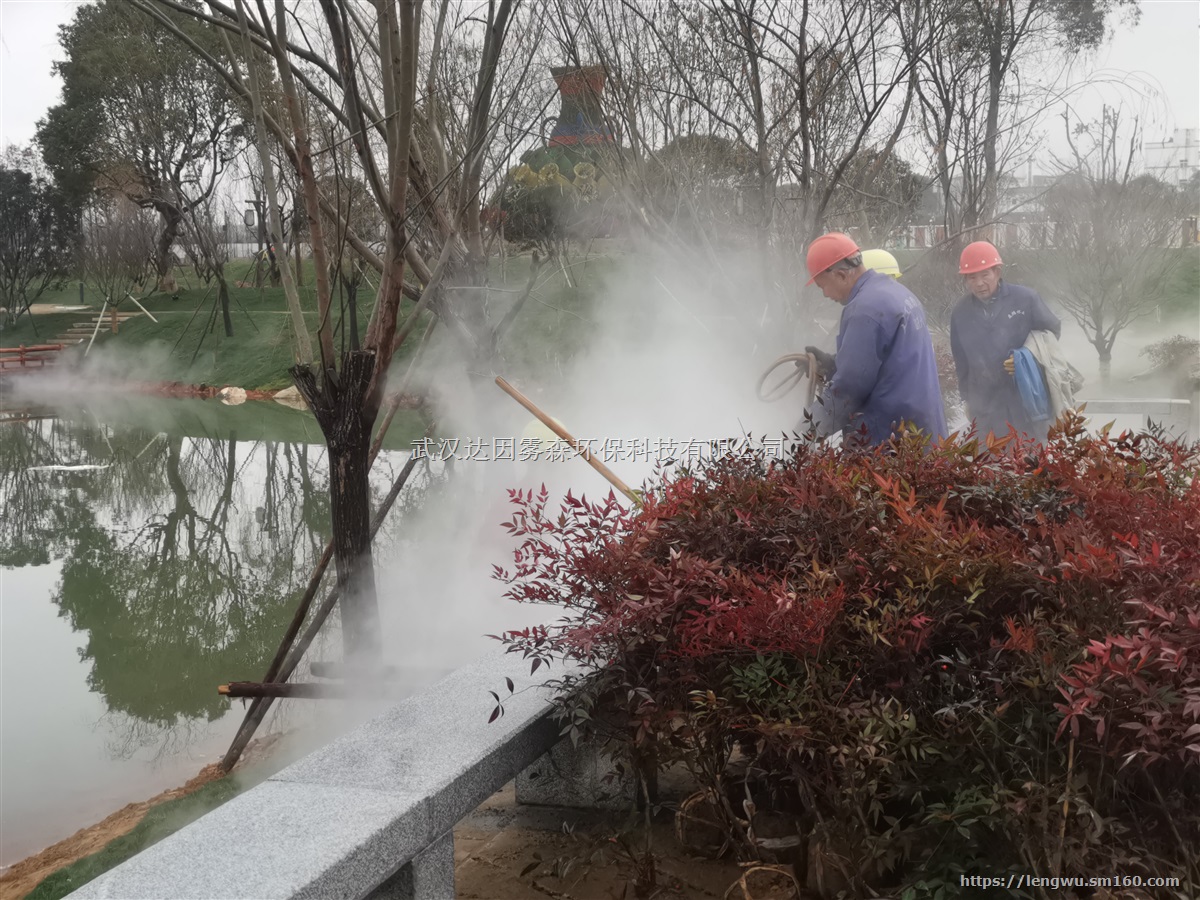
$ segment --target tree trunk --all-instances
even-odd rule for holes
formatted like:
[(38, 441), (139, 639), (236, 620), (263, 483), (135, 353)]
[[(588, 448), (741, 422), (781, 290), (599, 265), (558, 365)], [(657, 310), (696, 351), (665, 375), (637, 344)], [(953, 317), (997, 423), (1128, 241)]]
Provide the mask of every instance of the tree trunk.
[(346, 285), (349, 324), (350, 332), (350, 346), (352, 350), (358, 350), (360, 343), (357, 315), (356, 297), (357, 293), (357, 280), (350, 280)]
[[(355, 409), (351, 415), (344, 417), (342, 427), (327, 435), (330, 466), (332, 522), (339, 589), (342, 593), (341, 611), (345, 659), (376, 662), (380, 657), (379, 615), (370, 538), (368, 459), (370, 431)], [(364, 388), (369, 378), (368, 372), (363, 375)]]
[[(264, 200), (270, 227), (269, 242), (282, 246), (281, 239), (282, 230), (273, 164), (270, 155), (258, 73), (255, 65), (247, 63), (246, 68), (250, 88), (255, 137), (262, 173)], [(302, 367), (313, 361), (313, 349), (297, 291), (288, 266), (277, 268), (272, 253), (272, 274), (281, 276), (295, 339), (295, 358)], [(248, 22), (243, 3), (239, 0), (236, 4), (246, 60), (254, 60)], [(262, 283), (256, 278), (256, 286)]]
[(325, 437), (328, 449), (333, 540), (338, 589), (340, 594), (344, 654), (347, 660), (368, 663), (377, 663), (381, 656), (378, 606), (370, 538), (369, 453), (372, 421), (364, 414), (364, 402), (375, 366), (375, 353), (371, 351), (349, 351), (344, 355), (337, 383), (328, 379), (323, 392), (311, 367), (293, 366), (292, 375), (298, 388), (313, 411)]
[(786, 322), (791, 306), (788, 298), (777, 294), (771, 290), (772, 285), (784, 282), (777, 270), (771, 248), (771, 227), (774, 213), (775, 173), (772, 162), (759, 62), (761, 50), (757, 43), (757, 30), (750, 16), (741, 13), (738, 17), (738, 28), (748, 72), (755, 127), (755, 149), (756, 211), (754, 229), (757, 236), (755, 246), (759, 257), (756, 272), (758, 283), (755, 288), (760, 297), (765, 298), (773, 318)]
[(1099, 360), (1099, 368), (1102, 385), (1107, 386), (1111, 383), (1111, 368), (1112, 360), (1111, 345), (1099, 340), (1095, 345), (1098, 352)]
[[(158, 550), (160, 561), (165, 561), (176, 558), (179, 554), (179, 528), (182, 523), (188, 523), (195, 516), (195, 510), (191, 503), (187, 487), (180, 473), (182, 438), (168, 440), (168, 449), (165, 468), (166, 478), (175, 500), (170, 512), (166, 515)], [(193, 548), (189, 539), (189, 550)]]
[(264, 286), (264, 267), (266, 256), (265, 250), (268, 240), (265, 213), (266, 206), (260, 194), (256, 193), (254, 201), (257, 219), (256, 232), (257, 244), (254, 259), (254, 288), (259, 289)]
[(229, 292), (227, 281), (223, 273), (217, 275), (219, 283), (219, 300), (222, 312), (225, 332), (226, 337), (233, 337), (234, 334), (231, 317)]
[[(1003, 52), (1005, 3), (996, 3), (995, 17), (989, 28), (989, 76), (985, 134), (983, 146), (984, 156), (984, 175), (982, 187), (982, 197), (978, 207), (978, 222), (989, 222), (994, 218), (996, 211), (998, 179), (997, 162), (997, 148), (999, 141), (999, 112), (1001, 101), (1001, 93), (1005, 72), (1005, 65)], [(990, 239), (990, 228), (979, 233), (978, 238)]]
[[(295, 169), (300, 181), (308, 223), (308, 232), (314, 263), (318, 313), (321, 323), (318, 330), (319, 353), (322, 366), (332, 366), (334, 356), (332, 329), (329, 324), (331, 298), (330, 273), (315, 170), (312, 162), (308, 130), (303, 110), (299, 102), (291, 67), (283, 50), (286, 45), (286, 13), (283, 0), (276, 0), (276, 38), (274, 45), (277, 56), (279, 77), (295, 140)], [(298, 245), (299, 228), (293, 227), (293, 236)], [(286, 258), (282, 266), (287, 269)]]
[(302, 264), (301, 237), (301, 224), (303, 220), (299, 202), (300, 198), (293, 198), (294, 210), (292, 226), (292, 234), (295, 262), (295, 281), (298, 286), (304, 286), (304, 281)]
[(173, 261), (172, 249), (179, 235), (183, 220), (182, 211), (173, 204), (159, 202), (155, 204), (156, 211), (163, 217), (164, 227), (156, 243), (154, 260), (157, 278), (157, 290), (172, 294), (178, 290), (178, 286), (171, 272)]

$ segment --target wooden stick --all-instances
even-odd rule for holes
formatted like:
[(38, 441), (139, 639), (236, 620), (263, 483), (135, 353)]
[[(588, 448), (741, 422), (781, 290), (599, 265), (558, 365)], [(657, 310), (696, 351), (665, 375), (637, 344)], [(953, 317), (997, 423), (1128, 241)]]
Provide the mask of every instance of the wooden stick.
[(614, 473), (606, 466), (594, 457), (586, 446), (580, 443), (561, 426), (556, 423), (551, 417), (540, 409), (501, 376), (496, 376), (495, 383), (512, 397), (561, 439), (570, 444), (575, 451), (610, 483), (629, 499), (636, 506), (641, 506), (641, 498), (631, 489)]
[(57, 351), (63, 349), (64, 345), (60, 343), (53, 344), (23, 345), (17, 347), (6, 348), (0, 346), (0, 354), (8, 354), (13, 353), (22, 354), (30, 352), (34, 352)]
[(134, 297), (131, 293), (127, 292), (126, 296), (155, 324), (159, 324), (158, 320)]
[(234, 698), (266, 698), (343, 699), (403, 699), (400, 693), (391, 686), (367, 682), (340, 684), (280, 682), (231, 682), (218, 686), (218, 694)]
[(314, 661), (310, 662), (310, 673), (315, 677), (329, 679), (345, 679), (355, 681), (378, 680), (386, 680), (398, 678), (401, 672), (394, 666), (376, 666), (358, 665), (336, 661)]
[(102, 305), (102, 309), (96, 320), (95, 327), (93, 331), (87, 347), (84, 352), (84, 356), (86, 357), (90, 351), (92, 345), (98, 332), (108, 305), (107, 297)]

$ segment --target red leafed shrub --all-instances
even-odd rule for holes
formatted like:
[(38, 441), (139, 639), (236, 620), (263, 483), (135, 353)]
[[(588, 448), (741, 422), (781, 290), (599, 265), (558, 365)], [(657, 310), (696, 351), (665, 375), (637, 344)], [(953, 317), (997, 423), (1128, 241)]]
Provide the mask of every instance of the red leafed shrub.
[[(752, 811), (767, 806), (793, 813), (811, 838), (854, 849), (849, 881), (862, 887), (869, 871), (955, 893), (956, 878), (983, 863), (1043, 872), (1124, 860), (1139, 872), (1178, 871), (1183, 850), (1158, 847), (1163, 812), (1137, 807), (1149, 784), (1162, 795), (1200, 781), (1200, 491), (1196, 451), (1153, 435), (1087, 437), (1071, 419), (1044, 446), (955, 440), (931, 449), (909, 435), (874, 453), (847, 453), (802, 443), (780, 460), (752, 450), (656, 477), (638, 510), (569, 496), (556, 516), (547, 511), (547, 495), (515, 492), (511, 531), (523, 539), (510, 570), (495, 569), (515, 599), (559, 605), (566, 612), (559, 626), (506, 634), (510, 648), (542, 662), (561, 655), (587, 664), (586, 675), (564, 679), (564, 732), (603, 734), (643, 762), (683, 761), (721, 802), (723, 820), (743, 857), (758, 858)], [(1114, 854), (1111, 839), (1128, 831), (1127, 855)], [(1143, 779), (1126, 790), (1113, 787), (1119, 777)], [(1194, 812), (1183, 831), (1200, 837)]]
[[(1081, 721), (1090, 723), (1095, 742), (1107, 752), (1119, 756), (1123, 764), (1151, 768), (1159, 764), (1178, 764), (1200, 771), (1200, 551), (1200, 532), (1194, 522), (1180, 523), (1191, 547), (1169, 544), (1166, 551), (1157, 539), (1144, 548), (1136, 533), (1114, 536), (1120, 542), (1113, 548), (1088, 547), (1085, 552), (1072, 555), (1073, 571), (1100, 571), (1125, 583), (1125, 622), (1117, 631), (1089, 641), (1086, 659), (1062, 677), (1064, 702), (1057, 707), (1065, 716), (1058, 733), (1069, 727), (1073, 735), (1081, 735)], [(1197, 518), (1194, 509), (1187, 519)]]
[(1065, 702), (1057, 707), (1064, 715), (1058, 734), (1068, 728), (1079, 737), (1081, 719), (1094, 725), (1092, 736), (1098, 748), (1144, 768), (1174, 762), (1200, 773), (1200, 485), (1196, 481), (1196, 462), (1183, 447), (1144, 436), (1114, 440), (1064, 442), (1058, 454), (1047, 463), (1053, 476), (1068, 486), (1081, 508), (1093, 511), (1095, 534), (1076, 535), (1073, 545), (1059, 538), (1062, 559), (1057, 576), (1064, 587), (1081, 583), (1122, 603), (1121, 621), (1106, 634), (1090, 634), (1085, 657), (1061, 678)]

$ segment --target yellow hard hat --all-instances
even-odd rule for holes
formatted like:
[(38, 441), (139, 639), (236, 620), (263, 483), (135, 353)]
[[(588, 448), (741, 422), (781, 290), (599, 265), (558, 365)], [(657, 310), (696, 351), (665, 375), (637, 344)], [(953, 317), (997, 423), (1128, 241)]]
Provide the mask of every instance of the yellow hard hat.
[(901, 275), (901, 270), (895, 257), (888, 251), (881, 249), (870, 249), (862, 251), (863, 265), (880, 273), (899, 279)]

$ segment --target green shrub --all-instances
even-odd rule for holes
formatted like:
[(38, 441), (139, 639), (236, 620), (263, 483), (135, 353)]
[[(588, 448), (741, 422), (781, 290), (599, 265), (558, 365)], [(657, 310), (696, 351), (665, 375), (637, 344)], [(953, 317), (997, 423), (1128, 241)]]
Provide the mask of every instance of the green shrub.
[(561, 655), (586, 664), (588, 674), (561, 679), (564, 734), (600, 736), (641, 767), (683, 762), (711, 797), (730, 844), (745, 861), (778, 855), (756, 835), (766, 815), (787, 817), (815, 855), (835, 862), (852, 895), (959, 896), (964, 875), (999, 873), (1080, 876), (1105, 872), (1198, 879), (1192, 848), (1200, 841), (1200, 488), (1196, 480), (1198, 451), (1155, 435), (1087, 437), (1077, 420), (1068, 420), (1042, 445), (951, 440), (932, 449), (911, 435), (869, 454), (798, 445), (782, 460), (751, 448), (655, 479), (641, 509), (623, 510), (612, 495), (597, 504), (570, 496), (557, 517), (546, 510), (547, 496), (517, 493), (511, 530), (523, 538), (511, 572), (497, 569), (514, 599), (562, 606), (564, 623), (505, 634), (509, 648), (541, 664)]

